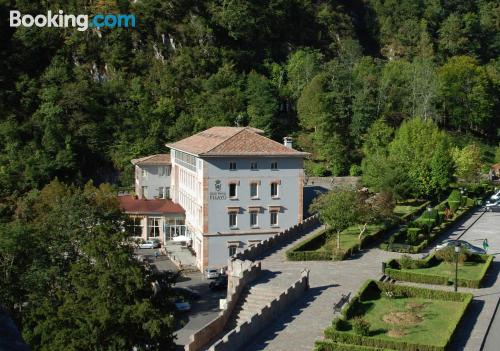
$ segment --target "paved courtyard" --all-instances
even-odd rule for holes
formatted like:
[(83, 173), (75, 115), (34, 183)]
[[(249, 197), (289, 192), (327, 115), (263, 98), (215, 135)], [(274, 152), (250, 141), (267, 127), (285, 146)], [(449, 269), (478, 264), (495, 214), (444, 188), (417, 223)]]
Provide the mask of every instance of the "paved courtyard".
[[(373, 248), (365, 251), (349, 260), (337, 262), (316, 261), (304, 262), (287, 262), (284, 255), (288, 246), (263, 259), (262, 268), (273, 272), (280, 277), (281, 282), (285, 279), (289, 280), (290, 284), (300, 276), (300, 272), (305, 268), (310, 268), (310, 289), (304, 298), (302, 299), (247, 347), (246, 351), (255, 350), (312, 350), (315, 341), (323, 338), (323, 330), (330, 325), (333, 318), (333, 306), (340, 298), (342, 294), (355, 294), (365, 280), (381, 278), (381, 262), (401, 255)], [(466, 350), (475, 351), (479, 350), (500, 294), (500, 286), (497, 276), (500, 263), (496, 258), (487, 279), (488, 287), (473, 291), (475, 298), (473, 305), (466, 317), (466, 322), (460, 326), (459, 336), (455, 342), (454, 350)], [(476, 212), (448, 235), (444, 235), (440, 240), (463, 235), (462, 238), (480, 246), (483, 239), (487, 237), (490, 243), (490, 250), (492, 254), (500, 253), (500, 214)]]

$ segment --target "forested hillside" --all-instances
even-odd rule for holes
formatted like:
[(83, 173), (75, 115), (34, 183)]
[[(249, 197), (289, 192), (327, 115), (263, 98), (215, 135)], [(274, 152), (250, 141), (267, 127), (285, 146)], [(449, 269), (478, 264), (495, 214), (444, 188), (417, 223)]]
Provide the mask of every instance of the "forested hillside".
[(125, 175), (131, 158), (165, 151), (164, 144), (214, 125), (249, 125), (264, 129), (269, 136), (278, 139), (285, 135), (294, 135), (296, 146), (313, 153), (314, 160), (308, 163), (308, 173), (321, 175), (359, 174), (365, 133), (374, 121), (383, 118), (392, 129), (413, 116), (434, 120), (441, 127), (458, 135), (469, 134), (485, 143), (497, 145), (500, 107), (500, 4), (496, 1), (383, 0), (325, 1), (288, 0), (227, 0), (49, 1), (1, 1), (0, 14), (5, 19), (11, 9), (34, 14), (60, 9), (68, 13), (135, 13), (138, 28), (78, 31), (74, 29), (48, 28), (10, 28), (7, 20), (0, 21), (0, 196), (5, 204), (32, 188), (40, 188), (55, 178), (78, 185), (88, 180), (130, 182)]

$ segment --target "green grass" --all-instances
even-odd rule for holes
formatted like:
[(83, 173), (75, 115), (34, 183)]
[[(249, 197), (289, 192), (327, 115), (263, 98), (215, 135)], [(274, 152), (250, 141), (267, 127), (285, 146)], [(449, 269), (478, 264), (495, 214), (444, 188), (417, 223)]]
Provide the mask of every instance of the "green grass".
[[(345, 250), (359, 243), (359, 237), (360, 229), (357, 225), (348, 228), (340, 233), (340, 246), (341, 250)], [(316, 250), (329, 250), (331, 251), (337, 248), (337, 234), (330, 231), (328, 235), (328, 238), (325, 244)], [(377, 232), (384, 227), (383, 224), (374, 224), (368, 225), (363, 237), (372, 235)]]
[[(382, 297), (375, 300), (362, 301), (362, 304), (365, 311), (363, 316), (371, 325), (371, 336), (376, 338), (406, 341), (414, 343), (439, 346), (445, 344), (450, 336), (446, 331), (450, 329), (457, 324), (461, 317), (461, 310), (462, 302), (435, 300), (414, 297), (400, 298), (388, 298)], [(390, 324), (385, 322), (383, 318), (392, 312), (406, 312), (416, 315), (423, 320), (416, 324)], [(388, 335), (389, 331), (396, 327), (400, 327), (406, 334), (396, 338)], [(423, 307), (413, 310), (408, 307), (409, 303)]]
[[(415, 273), (419, 273), (435, 275), (443, 276), (449, 278), (450, 280), (454, 280), (455, 274), (455, 263), (447, 263), (441, 260), (437, 265), (425, 268), (409, 269), (402, 269), (400, 270)], [(458, 264), (458, 274), (459, 278), (464, 279), (468, 279), (472, 280), (481, 278), (482, 270), (485, 264), (484, 262), (464, 262), (464, 264)]]

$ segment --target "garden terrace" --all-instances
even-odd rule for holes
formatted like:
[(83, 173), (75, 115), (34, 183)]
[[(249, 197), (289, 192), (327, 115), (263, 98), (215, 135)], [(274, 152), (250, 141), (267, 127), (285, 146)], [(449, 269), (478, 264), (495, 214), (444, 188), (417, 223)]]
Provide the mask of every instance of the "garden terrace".
[(381, 249), (389, 251), (409, 253), (418, 253), (426, 248), (446, 230), (453, 225), (464, 216), (472, 211), (480, 199), (476, 198), (456, 197), (456, 192), (452, 192), (449, 198), (439, 204), (429, 212), (425, 211), (419, 218), (414, 221), (408, 223), (408, 225), (400, 229), (397, 233), (393, 234), (390, 238), (380, 245)]
[[(343, 260), (349, 257), (355, 252), (359, 250), (359, 225), (354, 225), (341, 232), (340, 237), (340, 250), (337, 249), (337, 234), (332, 231), (327, 229), (308, 239), (297, 244), (286, 253), (288, 260), (295, 261), (320, 260)], [(428, 201), (411, 199), (403, 201), (398, 203), (394, 210), (394, 214), (403, 220), (412, 218), (424, 210), (430, 202)], [(382, 240), (387, 231), (393, 228), (394, 224), (386, 224), (381, 223), (368, 225), (361, 241), (361, 247), (378, 240)]]
[[(352, 226), (341, 232), (340, 237), (340, 250), (337, 249), (337, 234), (331, 230), (327, 229), (310, 238), (299, 243), (286, 252), (287, 259), (293, 261), (322, 260), (343, 260), (349, 257), (355, 252), (359, 250), (359, 230), (358, 226)], [(374, 224), (368, 226), (362, 238), (361, 243), (362, 246), (381, 237), (389, 228), (384, 224)]]
[[(392, 259), (386, 263), (385, 274), (396, 280), (427, 284), (444, 285), (450, 285), (454, 283), (455, 277), (455, 263), (446, 261), (437, 257), (433, 254), (422, 260), (415, 260), (408, 257), (403, 257), (400, 259)], [(472, 288), (479, 288), (494, 257), (490, 255), (467, 255), (466, 260), (458, 265), (458, 286)]]
[(452, 339), (458, 325), (472, 299), (472, 294), (468, 294), (396, 285), (370, 280), (361, 288), (359, 292), (343, 310), (342, 317), (334, 320), (331, 326), (324, 331), (325, 340), (316, 342), (316, 351), (337, 350), (392, 350), (415, 351), (442, 351), (446, 350)]

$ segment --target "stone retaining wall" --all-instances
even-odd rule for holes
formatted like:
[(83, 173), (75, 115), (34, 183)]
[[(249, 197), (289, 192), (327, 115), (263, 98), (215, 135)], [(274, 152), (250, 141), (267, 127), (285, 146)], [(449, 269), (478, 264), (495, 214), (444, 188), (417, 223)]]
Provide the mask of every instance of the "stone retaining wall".
[(268, 304), (258, 313), (252, 316), (250, 320), (245, 322), (229, 332), (225, 336), (210, 347), (209, 351), (232, 351), (241, 349), (254, 337), (263, 330), (285, 311), (297, 300), (303, 296), (309, 287), (309, 270), (304, 270), (301, 275), (300, 279)]
[(270, 237), (249, 248), (237, 253), (230, 258), (229, 262), (236, 259), (241, 260), (249, 260), (253, 261), (260, 256), (273, 247), (287, 242), (303, 232), (320, 225), (320, 223), (318, 215), (314, 215), (309, 217), (301, 222)]
[(248, 261), (233, 260), (228, 268), (228, 293), (225, 307), (216, 318), (190, 336), (190, 341), (185, 347), (185, 351), (197, 351), (202, 349), (214, 341), (216, 337), (219, 337), (228, 321), (239, 298), (242, 292), (248, 284), (255, 280), (261, 274), (261, 263)]

